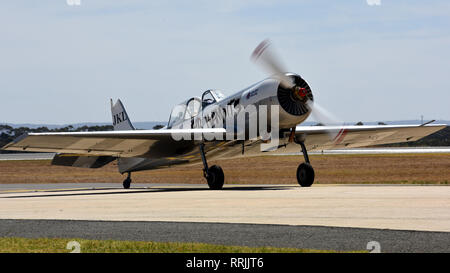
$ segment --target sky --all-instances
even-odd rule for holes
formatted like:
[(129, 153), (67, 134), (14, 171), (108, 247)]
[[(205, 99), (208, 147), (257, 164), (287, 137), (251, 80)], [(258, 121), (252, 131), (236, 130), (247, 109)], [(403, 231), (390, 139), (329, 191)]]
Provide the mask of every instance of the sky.
[(176, 104), (192, 96), (200, 96), (206, 89), (219, 89), (228, 96), (269, 76), (250, 61), (251, 52), (263, 39), (270, 38), (288, 70), (299, 74), (309, 83), (317, 103), (344, 122), (395, 120), (428, 119), (450, 120), (450, 2), (446, 0), (415, 1), (411, 0), (363, 0), (333, 1), (271, 0), (267, 1), (247, 0), (214, 1), (104, 0), (16, 0), (0, 2), (0, 122), (61, 124), (111, 121), (109, 98), (122, 100), (132, 121), (167, 121), (171, 108)]

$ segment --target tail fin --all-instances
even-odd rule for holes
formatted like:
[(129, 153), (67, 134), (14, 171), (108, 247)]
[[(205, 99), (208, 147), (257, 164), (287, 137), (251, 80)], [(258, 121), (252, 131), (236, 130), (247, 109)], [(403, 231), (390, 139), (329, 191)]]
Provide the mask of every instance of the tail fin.
[(118, 99), (116, 103), (113, 105), (113, 101), (111, 98), (111, 107), (112, 119), (114, 130), (135, 130), (135, 129), (132, 124), (120, 99)]

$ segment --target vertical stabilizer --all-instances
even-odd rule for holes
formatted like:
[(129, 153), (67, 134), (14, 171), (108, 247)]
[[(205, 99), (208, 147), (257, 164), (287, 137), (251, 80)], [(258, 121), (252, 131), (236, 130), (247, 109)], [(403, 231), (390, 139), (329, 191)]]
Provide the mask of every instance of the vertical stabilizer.
[(112, 121), (114, 129), (115, 130), (133, 130), (135, 129), (132, 124), (120, 99), (119, 98), (115, 104), (113, 104), (113, 100), (111, 98), (111, 105)]

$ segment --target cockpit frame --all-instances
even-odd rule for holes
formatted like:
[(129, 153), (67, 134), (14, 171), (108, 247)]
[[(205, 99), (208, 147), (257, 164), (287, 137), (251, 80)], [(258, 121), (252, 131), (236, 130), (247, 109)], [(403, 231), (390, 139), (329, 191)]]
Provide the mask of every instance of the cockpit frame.
[(174, 106), (171, 112), (168, 123), (167, 128), (171, 129), (174, 125), (187, 120), (190, 120), (199, 114), (201, 110), (201, 99), (198, 97), (193, 97), (185, 101)]
[[(222, 100), (222, 99), (226, 97), (219, 91), (218, 90), (214, 90), (208, 89), (210, 90), (206, 90), (202, 95), (202, 101), (201, 99), (202, 105), (202, 109), (204, 109), (209, 105), (217, 102)], [(209, 98), (207, 97), (210, 96)]]

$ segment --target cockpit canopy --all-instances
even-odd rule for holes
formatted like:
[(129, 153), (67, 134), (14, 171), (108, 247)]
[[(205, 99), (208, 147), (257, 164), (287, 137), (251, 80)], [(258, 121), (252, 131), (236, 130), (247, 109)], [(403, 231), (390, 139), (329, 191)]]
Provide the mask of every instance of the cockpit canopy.
[(198, 115), (198, 114), (201, 110), (201, 102), (200, 98), (196, 97), (192, 97), (186, 101), (174, 106), (171, 113), (167, 127), (170, 128), (175, 124), (188, 120)]
[(201, 99), (197, 97), (193, 97), (173, 107), (169, 120), (167, 128), (172, 128), (176, 124), (180, 123), (184, 121), (189, 120), (198, 115), (203, 109), (209, 105), (219, 101), (225, 98), (222, 92), (218, 90), (206, 90), (203, 94)]
[(208, 90), (204, 92), (202, 96), (202, 109), (209, 105), (219, 101), (226, 97), (218, 90)]

